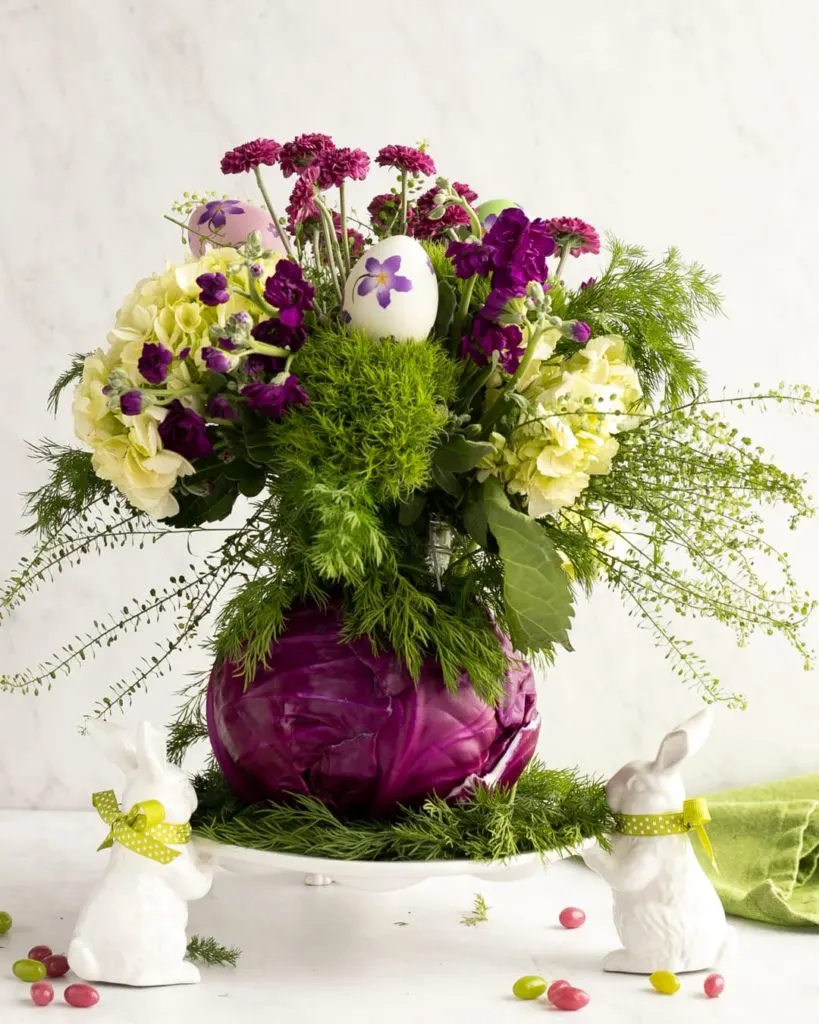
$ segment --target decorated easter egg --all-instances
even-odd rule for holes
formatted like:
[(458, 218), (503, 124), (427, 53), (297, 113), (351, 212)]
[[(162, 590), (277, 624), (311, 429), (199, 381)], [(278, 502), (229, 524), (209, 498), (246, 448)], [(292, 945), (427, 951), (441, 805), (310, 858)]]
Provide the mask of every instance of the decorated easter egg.
[(438, 307), (438, 282), (429, 257), (419, 242), (405, 235), (388, 237), (367, 250), (353, 267), (345, 286), (343, 308), (353, 326), (359, 327), (375, 338), (393, 337), (398, 341), (424, 340), (435, 323)]
[(262, 244), (268, 249), (279, 252), (285, 251), (278, 229), (267, 211), (243, 201), (234, 199), (215, 199), (194, 209), (189, 219), (188, 241), (193, 254), (198, 257), (210, 241), (211, 246), (226, 245), (236, 246), (243, 243), (253, 231), (260, 231), (262, 238)]
[(483, 227), (487, 230), (491, 228), (500, 213), (507, 209), (514, 208), (520, 209), (520, 205), (514, 201), (509, 199), (496, 199), (494, 200), (489, 200), (481, 204), (476, 208), (476, 212)]

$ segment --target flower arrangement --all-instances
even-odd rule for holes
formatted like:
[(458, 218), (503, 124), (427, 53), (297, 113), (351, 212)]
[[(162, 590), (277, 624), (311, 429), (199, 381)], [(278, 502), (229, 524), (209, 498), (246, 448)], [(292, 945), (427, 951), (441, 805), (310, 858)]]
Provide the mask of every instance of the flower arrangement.
[[(602, 253), (598, 231), (575, 217), (531, 218), (512, 200), (482, 202), (468, 185), (440, 177), (425, 146), (386, 145), (375, 158), (311, 133), (284, 144), (261, 138), (224, 154), (224, 175), (253, 174), (263, 206), (228, 196), (187, 196), (167, 218), (183, 229), (191, 254), (138, 284), (119, 311), (105, 346), (74, 361), (52, 390), (50, 406), (73, 384), (75, 427), (82, 449), (42, 442), (33, 453), (49, 467), (48, 481), (26, 501), (38, 548), (15, 572), (1, 599), (6, 614), (62, 567), (109, 547), (213, 528), (233, 512), (246, 517), (214, 553), (106, 620), (34, 669), (0, 677), (1, 688), (37, 692), (127, 631), (165, 611), (178, 614), (167, 646), (114, 686), (93, 712), (101, 717), (126, 704), (217, 616), (209, 647), (249, 683), (265, 664), (297, 608), (332, 608), (343, 643), (365, 638), (375, 651), (390, 651), (416, 681), (433, 661), (443, 686), (453, 692), (466, 685), (489, 706), (503, 705), (510, 653), (551, 660), (558, 645), (568, 648), (574, 593), (602, 582), (618, 592), (665, 646), (674, 669), (708, 700), (742, 705), (741, 694), (725, 693), (687, 641), (672, 632), (668, 613), (711, 617), (732, 628), (741, 644), (755, 631), (782, 633), (808, 662), (800, 630), (813, 605), (764, 533), (760, 508), (779, 501), (790, 508), (793, 523), (812, 513), (801, 479), (779, 469), (719, 411), (726, 404), (781, 402), (816, 408), (806, 387), (755, 389), (734, 399), (711, 399), (692, 348), (701, 319), (720, 310), (715, 278), (671, 249), (659, 259), (611, 238), (603, 267), (574, 289), (563, 278), (568, 263)], [(181, 711), (171, 741), (177, 755), (206, 733), (199, 685)], [(392, 189), (375, 194), (362, 221), (348, 203), (347, 187), (373, 173), (396, 175)], [(263, 174), (274, 166), (290, 183), (284, 217), (275, 210)]]

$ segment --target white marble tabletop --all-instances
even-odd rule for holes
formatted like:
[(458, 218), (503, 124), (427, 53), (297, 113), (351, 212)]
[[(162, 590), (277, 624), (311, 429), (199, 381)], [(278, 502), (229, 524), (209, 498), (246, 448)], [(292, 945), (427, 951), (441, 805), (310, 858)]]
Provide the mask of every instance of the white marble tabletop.
[[(162, 1024), (192, 1019), (201, 1024), (341, 1024), (347, 1022), (490, 1024), (537, 1021), (547, 1005), (517, 1002), (509, 992), (516, 977), (536, 972), (551, 980), (564, 976), (590, 993), (591, 1000), (579, 1019), (585, 1024), (694, 1024), (699, 1021), (753, 1023), (807, 1019), (805, 1009), (819, 1003), (818, 935), (739, 923), (740, 951), (734, 963), (725, 967), (726, 991), (718, 1001), (702, 995), (702, 975), (683, 976), (681, 990), (671, 998), (654, 993), (644, 978), (606, 975), (598, 968), (601, 958), (615, 942), (608, 892), (600, 881), (577, 862), (562, 862), (527, 882), (503, 884), (461, 878), (430, 881), (400, 892), (362, 893), (340, 887), (309, 888), (295, 876), (256, 878), (218, 873), (211, 895), (191, 906), (190, 930), (244, 949), (237, 969), (205, 968), (202, 985), (186, 988), (139, 990), (101, 987), (101, 1001), (90, 1019), (113, 1024)], [(11, 976), (11, 963), (35, 944), (46, 943), (61, 952), (66, 946), (79, 905), (104, 863), (93, 853), (98, 838), (92, 816), (75, 812), (0, 811), (0, 907), (14, 915), (14, 929), (0, 940), (0, 1018), (3, 1024), (24, 1024), (33, 1010), (26, 985)], [(460, 922), (479, 890), (490, 905), (489, 921), (470, 928)], [(557, 924), (558, 912), (568, 904), (585, 908), (587, 925), (570, 933)], [(72, 1011), (60, 1001), (59, 981), (48, 1021)]]

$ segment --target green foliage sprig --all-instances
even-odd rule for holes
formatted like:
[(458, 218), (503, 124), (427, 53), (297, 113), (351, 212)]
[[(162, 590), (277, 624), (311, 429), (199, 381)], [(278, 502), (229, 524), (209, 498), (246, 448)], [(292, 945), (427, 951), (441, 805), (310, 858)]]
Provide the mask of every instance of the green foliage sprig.
[(294, 797), (292, 802), (243, 806), (232, 797), (221, 774), (214, 770), (197, 777), (196, 784), (200, 804), (192, 823), (196, 834), (219, 842), (266, 851), (326, 857), (342, 860), (503, 860), (525, 853), (569, 852), (584, 840), (594, 838), (608, 848), (608, 835), (616, 831), (616, 823), (607, 804), (602, 783), (571, 770), (552, 771), (533, 760), (513, 789), (478, 789), (469, 799), (452, 805), (432, 798), (416, 809), (401, 809), (392, 820), (341, 818), (320, 802), (308, 797)]
[(186, 951), (186, 958), (192, 962), (209, 966), (226, 966), (235, 967), (241, 954), (241, 950), (237, 947), (226, 947), (220, 944), (212, 937), (193, 935), (189, 940)]
[(473, 905), (471, 911), (465, 914), (461, 918), (461, 923), (468, 927), (474, 927), (489, 920), (489, 910), (491, 909), (486, 902), (485, 897), (480, 893), (476, 893), (473, 899)]

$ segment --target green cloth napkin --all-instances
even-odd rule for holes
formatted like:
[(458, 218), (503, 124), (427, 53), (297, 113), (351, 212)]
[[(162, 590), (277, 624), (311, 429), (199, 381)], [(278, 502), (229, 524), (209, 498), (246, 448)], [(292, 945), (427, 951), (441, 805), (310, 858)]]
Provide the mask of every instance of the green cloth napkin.
[(691, 837), (698, 856), (721, 898), (727, 913), (768, 923), (787, 926), (819, 926), (819, 774), (710, 795), (707, 802), (713, 820), (708, 827), (719, 870), (715, 873), (696, 839)]

